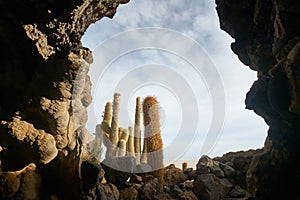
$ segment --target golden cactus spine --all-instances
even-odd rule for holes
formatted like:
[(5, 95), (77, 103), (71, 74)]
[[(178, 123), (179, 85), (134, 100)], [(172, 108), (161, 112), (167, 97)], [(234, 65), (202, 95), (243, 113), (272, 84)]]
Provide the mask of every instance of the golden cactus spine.
[(159, 110), (159, 106), (158, 102), (155, 97), (149, 96), (144, 99), (143, 103), (144, 133), (144, 146), (146, 146), (145, 150), (146, 151), (142, 153), (147, 153), (147, 157), (148, 163), (152, 168), (154, 170), (152, 173), (154, 177), (158, 178), (159, 186), (160, 191), (162, 192), (163, 191), (164, 181), (164, 176), (163, 153), (163, 146), (162, 139), (160, 131), (160, 123)]
[(136, 163), (137, 165), (140, 164), (141, 156), (141, 123), (142, 107), (141, 98), (137, 96), (136, 101), (135, 119), (134, 128), (134, 150), (136, 159)]
[(133, 127), (131, 126), (128, 127), (129, 137), (127, 143), (127, 154), (128, 156), (132, 156), (135, 157), (134, 144), (134, 134)]

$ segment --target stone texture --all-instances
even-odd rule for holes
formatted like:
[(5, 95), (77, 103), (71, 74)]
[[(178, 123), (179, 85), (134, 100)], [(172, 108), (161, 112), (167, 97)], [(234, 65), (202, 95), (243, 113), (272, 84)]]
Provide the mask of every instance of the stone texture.
[(93, 1), (85, 0), (73, 2), (69, 1), (60, 2), (48, 1), (13, 1), (0, 2), (0, 27), (0, 45), (5, 50), (0, 55), (1, 63), (0, 78), (0, 90), (4, 91), (0, 99), (0, 146), (4, 148), (0, 153), (1, 172), (15, 172), (19, 171), (31, 163), (35, 163), (42, 180), (40, 190), (43, 191), (41, 199), (48, 199), (52, 196), (61, 199), (75, 199), (81, 197), (80, 165), (82, 160), (88, 158), (81, 155), (86, 147), (84, 141), (79, 137), (85, 129), (87, 118), (87, 107), (91, 102), (91, 82), (88, 74), (89, 66), (93, 61), (91, 51), (83, 47), (80, 41), (86, 29), (93, 23), (104, 17), (113, 17), (119, 4), (125, 3), (129, 0), (118, 0), (114, 1), (98, 0)]
[(222, 190), (222, 186), (219, 179), (213, 174), (201, 174), (195, 179), (194, 184), (193, 191), (198, 198), (198, 199), (205, 200), (217, 200), (221, 199), (223, 191)]
[(0, 176), (0, 197), (4, 199), (29, 199), (36, 200), (40, 199), (40, 192), (41, 178), (37, 171), (36, 170), (36, 165), (32, 163), (27, 166), (21, 170), (12, 172), (3, 172)]
[(207, 156), (208, 155), (203, 155), (199, 160), (196, 166), (196, 173), (199, 174), (205, 174), (212, 173), (218, 177), (224, 177), (224, 173), (220, 166), (219, 162), (215, 161)]
[(107, 196), (107, 200), (119, 200), (120, 196), (120, 193), (117, 187), (114, 185), (110, 183), (108, 184), (107, 184), (104, 186), (106, 195)]
[(172, 189), (175, 185), (179, 185), (181, 183), (185, 182), (186, 178), (187, 178), (185, 174), (183, 173), (181, 169), (174, 167), (176, 166), (172, 164), (166, 167), (165, 168), (164, 178), (165, 180), (165, 185)]
[(155, 196), (158, 195), (159, 190), (158, 185), (158, 180), (152, 176), (151, 175), (147, 175), (145, 179), (145, 182), (143, 186), (140, 191), (140, 199), (145, 200), (150, 200), (155, 199)]
[(120, 191), (120, 200), (137, 200), (138, 198), (138, 191), (135, 189), (131, 187), (127, 188), (123, 190)]
[(300, 106), (300, 94), (299, 90), (300, 82), (300, 72), (299, 68), (300, 64), (299, 56), (300, 36), (299, 21), (296, 16), (300, 14), (300, 1), (292, 0), (285, 1), (281, 0), (248, 0), (244, 1), (232, 0), (216, 0), (218, 14), (220, 21), (220, 27), (232, 36), (235, 40), (231, 45), (233, 52), (237, 54), (240, 60), (246, 65), (258, 73), (257, 80), (252, 86), (246, 97), (246, 108), (252, 110), (263, 118), (270, 127), (268, 131), (267, 147), (265, 143), (264, 153), (257, 154), (251, 164), (251, 168), (248, 174), (247, 183), (252, 197), (259, 199), (298, 199), (300, 195), (298, 191), (291, 189), (299, 187), (299, 181), (295, 179), (289, 180), (289, 171), (297, 172), (292, 176), (299, 177), (300, 174), (296, 167), (300, 160), (299, 142), (300, 114), (299, 110)]

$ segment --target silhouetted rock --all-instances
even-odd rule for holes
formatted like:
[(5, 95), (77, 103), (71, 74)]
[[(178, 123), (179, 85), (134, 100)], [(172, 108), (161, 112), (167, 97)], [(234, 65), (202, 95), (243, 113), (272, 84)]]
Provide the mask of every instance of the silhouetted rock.
[(90, 161), (84, 161), (81, 165), (82, 184), (82, 185), (84, 192), (88, 193), (90, 189), (91, 189), (97, 186), (102, 180), (104, 176), (104, 172), (101, 166)]
[[(296, 177), (300, 176), (297, 163), (300, 163), (300, 151), (299, 146), (300, 136), (299, 132), (300, 128), (300, 69), (299, 71), (300, 61), (299, 21), (295, 16), (300, 14), (300, 3), (295, 0), (278, 1), (262, 0), (253, 1), (249, 0), (243, 1), (221, 0), (216, 0), (218, 14), (220, 21), (220, 27), (233, 37), (234, 41), (231, 45), (232, 50), (244, 64), (248, 66), (253, 70), (257, 72), (257, 79), (246, 96), (246, 108), (252, 110), (257, 114), (264, 118), (265, 122), (270, 126), (264, 148), (259, 154), (252, 156), (255, 161), (240, 162), (234, 162), (234, 168), (241, 173), (241, 178), (247, 173), (247, 186), (245, 181), (239, 185), (248, 188), (249, 196), (255, 199), (297, 199), (300, 192), (291, 188), (299, 188), (299, 180), (289, 178), (291, 172), (298, 171)], [(236, 163), (244, 163), (247, 165), (237, 167)], [(251, 170), (247, 172), (250, 162), (252, 163)]]
[(221, 190), (223, 189), (219, 179), (213, 174), (201, 174), (195, 179), (194, 184), (193, 191), (198, 198), (198, 199), (205, 200), (214, 200), (221, 199), (223, 191)]
[(122, 157), (116, 157), (105, 159), (101, 164), (105, 172), (105, 178), (108, 183), (112, 183), (120, 189), (124, 189), (126, 187), (126, 183), (127, 181), (130, 177), (132, 173), (132, 172), (136, 170), (135, 159), (134, 157), (126, 156)]

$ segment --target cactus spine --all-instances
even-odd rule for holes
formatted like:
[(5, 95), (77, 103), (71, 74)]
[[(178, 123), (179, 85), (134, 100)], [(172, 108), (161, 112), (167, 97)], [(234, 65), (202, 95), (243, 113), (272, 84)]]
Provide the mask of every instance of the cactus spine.
[(149, 96), (144, 99), (143, 104), (144, 127), (144, 146), (145, 146), (143, 154), (147, 153), (148, 164), (155, 170), (152, 172), (153, 176), (158, 178), (159, 186), (160, 191), (163, 192), (164, 180), (163, 149), (163, 145), (160, 130), (159, 106), (158, 102), (155, 97)]
[(134, 130), (134, 149), (136, 160), (136, 164), (140, 164), (141, 156), (141, 121), (142, 109), (141, 98), (137, 96), (136, 101), (135, 119)]
[(116, 156), (117, 151), (117, 147), (119, 139), (118, 134), (118, 124), (119, 120), (120, 104), (120, 95), (119, 93), (115, 93), (114, 96), (112, 108), (112, 117), (111, 122), (109, 138), (111, 144), (107, 145), (106, 158), (108, 158)]

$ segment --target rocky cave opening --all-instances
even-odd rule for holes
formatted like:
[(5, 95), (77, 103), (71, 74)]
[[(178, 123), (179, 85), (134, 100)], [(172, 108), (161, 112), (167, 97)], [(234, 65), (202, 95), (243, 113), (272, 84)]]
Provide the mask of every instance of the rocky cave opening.
[[(127, 195), (145, 199), (179, 199), (184, 197), (191, 199), (221, 199), (225, 198), (268, 199), (299, 199), (299, 192), (293, 188), (299, 187), (300, 174), (297, 163), (299, 163), (299, 122), (300, 118), (299, 54), (299, 2), (295, 0), (242, 1), (232, 0), (215, 0), (221, 28), (236, 40), (230, 45), (233, 52), (238, 55), (241, 62), (259, 73), (246, 98), (246, 106), (262, 117), (270, 127), (263, 149), (256, 151), (230, 153), (212, 160), (202, 156), (195, 170), (182, 171), (174, 166), (168, 166), (164, 171), (165, 185), (164, 192), (159, 192), (157, 179), (147, 176), (142, 178), (137, 175), (132, 185), (125, 188), (118, 188), (113, 184), (103, 185), (98, 178), (103, 176), (101, 167), (90, 162), (84, 143), (88, 133), (85, 126), (87, 121), (87, 108), (91, 101), (91, 84), (88, 69), (93, 60), (92, 51), (82, 46), (81, 39), (87, 28), (93, 23), (104, 17), (113, 17), (119, 4), (129, 3), (127, 0), (112, 1), (98, 0), (84, 0), (63, 2), (43, 1), (19, 1), (0, 2), (1, 18), (0, 43), (5, 50), (1, 55), (0, 86), (1, 90), (0, 111), (1, 120), (0, 129), (0, 199), (128, 199)], [(237, 174), (230, 174), (232, 167)], [(189, 178), (193, 183), (184, 182)]]

